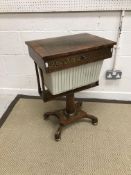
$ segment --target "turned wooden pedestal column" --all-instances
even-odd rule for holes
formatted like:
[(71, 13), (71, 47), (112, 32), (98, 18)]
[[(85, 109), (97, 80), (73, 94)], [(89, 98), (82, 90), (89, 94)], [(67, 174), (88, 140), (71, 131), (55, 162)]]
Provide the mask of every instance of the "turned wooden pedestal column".
[(65, 109), (66, 114), (70, 116), (74, 114), (76, 110), (76, 107), (74, 101), (74, 94), (73, 93), (66, 96), (66, 111)]

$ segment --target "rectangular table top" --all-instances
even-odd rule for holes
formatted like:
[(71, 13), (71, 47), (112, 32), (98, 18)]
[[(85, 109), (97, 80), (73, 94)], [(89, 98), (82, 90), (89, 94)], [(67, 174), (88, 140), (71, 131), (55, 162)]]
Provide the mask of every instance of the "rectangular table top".
[(62, 56), (66, 56), (67, 55), (80, 53), (95, 49), (98, 49), (104, 47), (111, 47), (116, 44), (116, 42), (106, 39), (90, 34), (84, 33), (80, 34), (79, 34), (64, 36), (59, 37), (44, 39), (39, 40), (27, 41), (26, 43), (29, 47), (33, 49), (33, 51), (37, 53), (40, 57), (44, 59), (44, 58), (48, 59), (47, 58)]

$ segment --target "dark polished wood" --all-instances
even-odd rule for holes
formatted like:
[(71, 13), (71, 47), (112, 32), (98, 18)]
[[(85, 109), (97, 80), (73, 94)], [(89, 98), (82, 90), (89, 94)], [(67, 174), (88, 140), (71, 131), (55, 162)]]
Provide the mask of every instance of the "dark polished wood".
[(70, 93), (72, 94), (66, 95), (66, 112), (68, 116), (69, 114), (69, 116), (74, 114), (76, 109), (75, 107), (74, 98), (74, 93)]
[(111, 49), (116, 43), (116, 42), (109, 40), (93, 35), (85, 33), (83, 34), (79, 34), (59, 37), (40, 40), (29, 41), (25, 43), (28, 45), (30, 55), (41, 69), (46, 69), (44, 70), (48, 73), (76, 66), (89, 63), (100, 60), (106, 59), (111, 57), (112, 53)]
[(42, 92), (40, 83), (40, 79), (37, 65), (34, 61), (36, 73), (37, 81), (38, 89), (38, 93), (41, 95)]
[(62, 59), (58, 58), (53, 59), (53, 58), (49, 60), (49, 58), (46, 62), (47, 65), (48, 63), (48, 67), (45, 67), (45, 71), (48, 73), (54, 72), (56, 71), (65, 69), (78, 66), (81, 65), (86, 64), (100, 60), (106, 59), (112, 56), (112, 54), (111, 47), (106, 47), (108, 48), (102, 48), (91, 51), (81, 53), (68, 56), (63, 56)]
[(44, 39), (40, 40), (28, 41), (25, 43), (32, 48), (35, 52), (36, 53), (45, 60), (50, 59), (55, 57), (68, 56), (75, 53), (76, 54), (85, 52), (90, 50), (94, 50), (99, 48), (108, 47), (112, 47), (112, 45), (116, 44), (116, 42), (103, 38), (91, 34), (83, 33), (82, 34), (78, 34), (65, 36), (53, 38)]
[(36, 75), (37, 77), (38, 91), (40, 95), (44, 102), (55, 99), (61, 96), (66, 96), (66, 105), (65, 109), (58, 110), (53, 112), (48, 112), (43, 115), (46, 120), (49, 116), (53, 115), (58, 118), (59, 123), (59, 127), (55, 134), (55, 140), (58, 141), (61, 139), (61, 133), (64, 126), (66, 126), (83, 118), (87, 118), (91, 120), (92, 124), (95, 125), (98, 123), (98, 119), (95, 116), (88, 114), (81, 109), (82, 103), (80, 102), (75, 103), (74, 98), (74, 93), (83, 90), (96, 86), (100, 83), (97, 81), (92, 83), (85, 86), (79, 87), (59, 94), (53, 95), (49, 91), (48, 89), (45, 89), (44, 77), (43, 70), (47, 73), (51, 73), (55, 71), (59, 71), (64, 69), (68, 69), (68, 68), (90, 63), (109, 58), (112, 56), (112, 48), (116, 43), (116, 42), (99, 37), (89, 34), (85, 33), (81, 34), (59, 37), (40, 40), (29, 41), (25, 43), (29, 46), (28, 47), (30, 56), (32, 57), (35, 63)]

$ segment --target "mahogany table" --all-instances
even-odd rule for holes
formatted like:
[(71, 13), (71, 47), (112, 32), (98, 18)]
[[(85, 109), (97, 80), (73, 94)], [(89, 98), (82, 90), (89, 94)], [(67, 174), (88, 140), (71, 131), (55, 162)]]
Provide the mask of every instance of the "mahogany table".
[(61, 96), (66, 96), (66, 105), (65, 109), (45, 113), (44, 116), (45, 119), (52, 115), (57, 117), (60, 125), (58, 129), (55, 134), (55, 140), (58, 141), (61, 139), (61, 132), (63, 127), (78, 120), (82, 118), (89, 118), (94, 126), (98, 123), (98, 119), (94, 116), (85, 112), (81, 109), (82, 103), (79, 102), (75, 103), (74, 97), (74, 93), (83, 90), (96, 86), (100, 83), (98, 78), (100, 71), (100, 66), (103, 60), (112, 57), (112, 49), (116, 42), (109, 40), (93, 35), (85, 33), (80, 34), (72, 35), (53, 38), (44, 39), (40, 40), (28, 41), (26, 43), (28, 46), (29, 53), (33, 60), (34, 60), (37, 78), (38, 87), (38, 91), (40, 95), (44, 102), (54, 99)]

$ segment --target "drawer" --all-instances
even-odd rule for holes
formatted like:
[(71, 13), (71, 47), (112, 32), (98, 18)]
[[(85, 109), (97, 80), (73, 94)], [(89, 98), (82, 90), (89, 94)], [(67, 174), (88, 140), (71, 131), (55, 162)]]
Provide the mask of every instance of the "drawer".
[(69, 56), (57, 57), (49, 59), (46, 61), (45, 62), (45, 69), (46, 73), (49, 73), (65, 69), (77, 66), (84, 64), (88, 64), (89, 63), (94, 62), (108, 58), (110, 58), (112, 55), (111, 49), (110, 47), (106, 48), (108, 47), (100, 49), (99, 49), (81, 53), (73, 55), (72, 53), (72, 55), (70, 54)]

